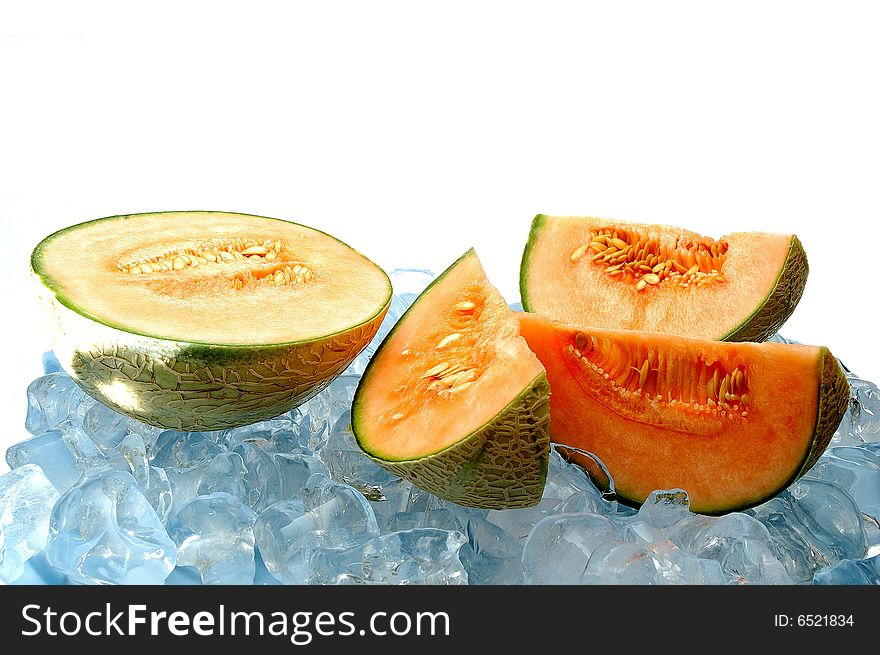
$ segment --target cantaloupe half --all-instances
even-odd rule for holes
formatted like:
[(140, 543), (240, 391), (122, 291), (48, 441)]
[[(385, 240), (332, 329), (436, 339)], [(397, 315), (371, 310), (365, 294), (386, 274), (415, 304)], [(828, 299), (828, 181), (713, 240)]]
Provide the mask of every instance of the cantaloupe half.
[(731, 233), (716, 240), (685, 229), (660, 225), (639, 224), (601, 218), (539, 215), (534, 219), (521, 263), (520, 290), (524, 309), (557, 320), (603, 328), (654, 331), (701, 338), (732, 341), (762, 341), (772, 336), (791, 315), (803, 293), (808, 273), (807, 257), (796, 235), (752, 232)]
[(330, 235), (292, 222), (246, 214), (198, 211), (123, 215), (78, 224), (52, 234), (38, 244), (31, 255), (31, 269), (51, 325), (53, 347), (63, 367), (87, 393), (120, 412), (152, 425), (191, 431), (217, 430), (251, 423), (284, 413), (319, 392), (354, 359), (376, 334), (390, 303), (392, 290), (388, 276), (366, 257)]
[(652, 490), (680, 488), (688, 491), (692, 511), (713, 514), (751, 507), (780, 492), (808, 470), (826, 448), (847, 407), (850, 388), (838, 362), (826, 347), (775, 343), (728, 343), (653, 333), (572, 326), (527, 313), (519, 313), (522, 334), (546, 368), (551, 390), (551, 434), (553, 441), (589, 451), (601, 458), (611, 474), (618, 496), (634, 504), (642, 503)]
[(445, 271), (415, 301), (384, 340), (364, 372), (352, 404), (352, 428), (361, 449), (382, 466), (442, 498), (466, 506), (501, 509), (531, 506), (541, 500), (549, 457), (549, 388), (543, 366), (520, 335), (518, 322), (499, 292), (489, 282), (474, 251), (470, 250)]

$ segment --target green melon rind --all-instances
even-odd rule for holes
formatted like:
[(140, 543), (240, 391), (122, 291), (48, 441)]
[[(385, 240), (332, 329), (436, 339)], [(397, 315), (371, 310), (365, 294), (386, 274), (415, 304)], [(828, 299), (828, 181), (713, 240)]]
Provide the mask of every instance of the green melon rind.
[[(819, 369), (817, 373), (820, 377), (817, 400), (817, 416), (810, 445), (804, 453), (802, 462), (793, 476), (780, 484), (777, 488), (769, 493), (749, 499), (738, 505), (719, 507), (691, 508), (695, 512), (708, 515), (717, 515), (749, 509), (769, 500), (787, 489), (812, 468), (827, 448), (848, 407), (850, 392), (850, 385), (837, 360), (828, 348), (822, 347), (819, 359)], [(638, 508), (642, 502), (624, 494), (617, 488), (618, 500), (629, 506)]]
[(815, 464), (827, 448), (832, 438), (848, 408), (850, 397), (850, 385), (837, 359), (828, 349), (822, 347), (821, 378), (818, 397), (818, 410), (813, 441), (809, 452), (801, 469), (795, 477), (795, 480), (809, 471)]
[(432, 288), (442, 282), (450, 271), (467, 258), (476, 254), (471, 247), (427, 286), (396, 323), (372, 357), (363, 374), (354, 395), (352, 406), (351, 425), (357, 444), (365, 454), (382, 467), (409, 480), (437, 496), (461, 505), (491, 509), (504, 509), (534, 506), (540, 501), (546, 479), (550, 451), (549, 410), (550, 387), (544, 371), (540, 374), (491, 420), (453, 444), (435, 453), (426, 453), (423, 457), (407, 460), (393, 460), (374, 455), (365, 443), (366, 428), (361, 424), (359, 411), (372, 379), (371, 368), (409, 313)]
[[(720, 341), (747, 341), (762, 342), (773, 336), (792, 314), (801, 298), (805, 287), (809, 268), (805, 251), (799, 239), (793, 235), (788, 252), (778, 275), (767, 295), (748, 317), (726, 334), (716, 337)], [(528, 281), (531, 254), (546, 224), (548, 217), (539, 213), (533, 220), (521, 261), (519, 286), (523, 309), (530, 312), (534, 311), (529, 298)]]
[[(385, 275), (388, 286), (386, 299), (373, 316), (365, 320), (363, 324), (371, 323), (380, 314), (384, 315), (390, 305), (393, 293), (391, 282), (384, 270), (355, 249), (332, 235), (312, 227), (286, 220), (259, 215), (210, 210), (186, 210), (182, 211), (168, 211), (117, 215), (94, 219), (63, 228), (44, 238), (33, 250), (30, 261), (31, 274), (36, 276), (43, 287), (50, 289), (56, 301), (74, 312), (100, 324), (131, 334), (165, 340), (169, 339), (135, 331), (128, 327), (92, 315), (85, 309), (80, 307), (64, 296), (61, 286), (55, 282), (50, 274), (42, 269), (42, 253), (53, 240), (68, 232), (97, 222), (133, 219), (166, 214), (217, 214), (249, 217), (278, 222), (299, 227), (319, 233), (339, 243), (362, 257)], [(250, 347), (253, 345), (231, 344), (215, 342), (188, 340), (186, 344), (235, 348)], [(286, 346), (313, 343), (313, 339), (267, 344), (273, 346)], [(321, 336), (319, 340), (343, 334), (349, 330), (359, 326), (353, 326), (332, 335)]]
[(768, 294), (755, 311), (738, 326), (718, 339), (722, 341), (749, 342), (762, 342), (773, 336), (791, 316), (802, 296), (806, 283), (809, 268), (805, 251), (799, 239), (793, 234), (788, 252), (778, 275)]
[(533, 220), (531, 225), (528, 239), (525, 246), (520, 266), (519, 286), (520, 290), (521, 301), (524, 311), (530, 312), (535, 311), (531, 308), (528, 288), (528, 276), (530, 268), (529, 264), (532, 251), (536, 244), (539, 236), (545, 226), (548, 216), (541, 214), (537, 214)]
[[(344, 332), (308, 342), (259, 346), (227, 346), (182, 342), (133, 334), (95, 322), (71, 310), (53, 298), (44, 298), (44, 308), (50, 324), (53, 349), (63, 368), (87, 394), (115, 410), (139, 421), (162, 428), (186, 431), (211, 431), (241, 426), (278, 416), (305, 402), (328, 386), (370, 342), (379, 329), (388, 306), (370, 320)], [(119, 388), (137, 402), (134, 407), (120, 401)]]
[[(70, 226), (44, 239), (31, 256), (31, 273), (50, 331), (53, 349), (63, 368), (87, 394), (113, 409), (139, 421), (162, 428), (189, 431), (211, 431), (241, 426), (278, 416), (314, 397), (341, 374), (377, 333), (391, 303), (392, 289), (389, 279), (387, 297), (375, 314), (361, 323), (335, 333), (309, 340), (251, 345), (182, 341), (141, 334), (99, 319), (63, 298), (40, 271), (40, 256), (49, 239), (78, 226)], [(94, 221), (125, 219), (135, 215), (119, 215)], [(120, 395), (130, 397), (134, 403), (120, 403)]]
[[(385, 469), (444, 499), (464, 506), (488, 509), (505, 509), (531, 507), (540, 501), (545, 486), (550, 450), (549, 384), (543, 371), (492, 420), (444, 450), (418, 459), (393, 461), (379, 458), (364, 450), (370, 458)], [(359, 431), (353, 419), (353, 428), (356, 437)]]

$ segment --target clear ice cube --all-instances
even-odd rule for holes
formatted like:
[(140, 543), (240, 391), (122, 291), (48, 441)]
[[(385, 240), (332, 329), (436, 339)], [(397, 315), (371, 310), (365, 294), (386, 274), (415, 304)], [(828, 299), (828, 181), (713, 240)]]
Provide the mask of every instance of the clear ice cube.
[(274, 453), (273, 458), (281, 479), (281, 499), (287, 499), (298, 495), (312, 475), (321, 474), (330, 477), (330, 472), (322, 461), (315, 457), (306, 454)]
[(859, 560), (844, 559), (829, 567), (817, 571), (812, 581), (813, 585), (880, 585), (880, 554), (871, 558)]
[(616, 540), (607, 540), (595, 546), (580, 579), (584, 584), (623, 584), (646, 585), (661, 583), (660, 573), (661, 565), (653, 552), (642, 545)]
[(61, 493), (65, 492), (77, 482), (83, 474), (85, 470), (67, 446), (60, 430), (50, 430), (9, 446), (6, 452), (6, 460), (11, 469), (15, 469), (30, 464), (38, 465), (56, 489)]
[(219, 492), (227, 493), (243, 502), (248, 502), (248, 487), (245, 483), (245, 478), (247, 471), (242, 454), (235, 452), (221, 452), (202, 470), (197, 489), (198, 496), (204, 496)]
[(694, 516), (690, 511), (689, 498), (687, 492), (681, 489), (674, 489), (670, 490), (656, 490), (652, 492), (638, 510), (638, 519), (658, 528), (664, 529), (669, 527), (681, 520)]
[(173, 503), (171, 510), (172, 516), (188, 502), (198, 495), (198, 487), (204, 470), (218, 454), (227, 451), (221, 442), (224, 436), (222, 432), (181, 432), (168, 430), (161, 433), (153, 447), (150, 458), (152, 466), (164, 469), (171, 486)]
[(355, 487), (369, 499), (379, 501), (384, 499), (383, 488), (396, 482), (400, 477), (389, 472), (370, 459), (357, 445), (352, 431), (350, 411), (346, 410), (338, 418), (331, 431), (328, 439), (317, 454), (328, 469), (333, 479)]
[(130, 473), (116, 469), (105, 469), (87, 477), (64, 494), (55, 505), (52, 513), (46, 552), (48, 563), (77, 582), (88, 584), (161, 584), (176, 565), (176, 545), (169, 537), (160, 519), (141, 491)]
[(34, 464), (23, 464), (0, 477), (0, 582), (11, 583), (22, 575), (25, 563), (44, 548), (47, 540), (52, 509), (59, 497), (59, 493), (45, 475), (40, 467)]
[(539, 521), (548, 516), (559, 513), (560, 501), (555, 498), (542, 498), (537, 505), (531, 507), (489, 511), (486, 518), (491, 522), (510, 534), (516, 539), (523, 542)]
[(274, 459), (260, 448), (250, 443), (239, 443), (232, 452), (241, 455), (246, 471), (242, 479), (246, 492), (245, 503), (259, 514), (264, 509), (271, 504), (281, 499), (282, 485), (280, 473)]
[(317, 584), (449, 585), (459, 585), (468, 584), (468, 574), (459, 557), (459, 552), (466, 542), (465, 536), (459, 532), (428, 528), (420, 528), (383, 534), (343, 551), (326, 551), (316, 554), (313, 564), (314, 569), (313, 582)]
[(42, 358), (42, 365), (44, 374), (48, 374), (58, 372), (63, 372), (63, 369), (54, 352), (50, 350), (43, 353)]
[(298, 497), (274, 503), (261, 513), (254, 527), (257, 543), (267, 568), (273, 576), (288, 584), (307, 584), (312, 576), (311, 559), (319, 551), (345, 549), (376, 536), (379, 530), (372, 508), (364, 496), (351, 486), (335, 482), (320, 473), (311, 477)]
[(97, 402), (85, 412), (82, 422), (82, 428), (85, 433), (102, 452), (106, 453), (116, 448), (129, 431), (129, 421), (127, 417), (113, 410), (101, 403)]
[(583, 582), (582, 576), (594, 550), (607, 541), (619, 540), (621, 536), (619, 529), (608, 517), (596, 514), (562, 514), (543, 518), (537, 522), (525, 542), (522, 557), (524, 580), (527, 584), (578, 584)]
[(199, 572), (203, 584), (251, 585), (254, 581), (255, 571), (255, 541), (253, 527), (256, 517), (253, 511), (238, 499), (223, 491), (196, 498), (187, 503), (168, 524), (168, 533), (177, 545), (177, 566), (194, 566)]
[(52, 372), (36, 379), (27, 387), (27, 409), (25, 427), (32, 434), (37, 435), (54, 428), (63, 421), (75, 415), (81, 403), (85, 401), (90, 405), (94, 401), (86, 395), (65, 372)]
[(474, 514), (469, 514), (464, 529), (468, 542), (461, 547), (459, 557), (468, 574), (468, 585), (506, 585), (521, 584), (523, 577), (523, 566), (522, 561), (523, 545), (504, 530), (483, 518)]
[(862, 447), (834, 447), (825, 452), (814, 467), (807, 473), (807, 477), (823, 479), (835, 483), (842, 487), (853, 497), (861, 512), (880, 520), (880, 455)]
[(669, 538), (687, 553), (703, 559), (714, 559), (720, 563), (723, 571), (733, 583), (748, 584), (792, 584), (792, 579), (772, 548), (772, 537), (766, 526), (756, 518), (746, 513), (733, 512), (715, 519), (699, 516), (684, 519), (673, 525), (667, 532)]

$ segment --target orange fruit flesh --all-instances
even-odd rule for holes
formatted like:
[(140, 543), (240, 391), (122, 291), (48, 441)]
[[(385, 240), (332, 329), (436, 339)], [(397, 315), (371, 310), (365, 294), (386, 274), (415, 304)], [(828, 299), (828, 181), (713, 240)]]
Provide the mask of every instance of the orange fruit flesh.
[(826, 349), (811, 346), (769, 343), (725, 343), (653, 333), (570, 326), (524, 312), (518, 315), (523, 336), (545, 366), (551, 389), (551, 437), (553, 441), (588, 450), (602, 459), (613, 476), (619, 496), (641, 503), (653, 489), (683, 488), (689, 493), (692, 510), (708, 513), (750, 506), (785, 487), (797, 476), (810, 453), (816, 428), (821, 368)]
[[(528, 310), (562, 321), (605, 328), (656, 331), (710, 339), (721, 338), (739, 327), (763, 301), (769, 291), (773, 289), (789, 251), (794, 236), (765, 233), (734, 233), (715, 240), (690, 231), (667, 226), (617, 222), (598, 218), (566, 217), (545, 217), (526, 250), (522, 285), (524, 304)], [(619, 240), (615, 244), (603, 244), (605, 235)], [(602, 245), (612, 245), (611, 255), (604, 255)], [(673, 262), (669, 267), (659, 268), (666, 262)]]
[(358, 434), (363, 448), (378, 458), (399, 461), (423, 457), (440, 451), (456, 443), (490, 421), (543, 372), (542, 365), (519, 334), (519, 324), (503, 298), (488, 280), (475, 253), (470, 251), (429, 287), (398, 323), (374, 356), (366, 376), (382, 383), (373, 383), (357, 400)]

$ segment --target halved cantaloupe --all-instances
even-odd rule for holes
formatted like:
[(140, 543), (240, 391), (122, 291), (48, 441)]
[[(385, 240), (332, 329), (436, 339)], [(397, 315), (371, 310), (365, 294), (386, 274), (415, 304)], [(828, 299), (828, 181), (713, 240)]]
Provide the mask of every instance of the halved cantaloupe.
[(225, 212), (165, 212), (108, 217), (68, 227), (43, 239), (32, 252), (31, 269), (49, 316), (54, 350), (64, 368), (86, 392), (116, 410), (153, 425), (184, 430), (216, 430), (250, 423), (284, 413), (322, 390), (366, 346), (378, 330), (391, 301), (391, 282), (381, 269), (351, 247), (318, 230), (279, 219)]
[(539, 215), (534, 219), (519, 273), (523, 308), (556, 320), (602, 328), (645, 330), (727, 341), (762, 341), (772, 336), (792, 314), (802, 294), (808, 274), (807, 258), (796, 235), (747, 232), (730, 234), (715, 240), (684, 229), (668, 226), (640, 224), (590, 217), (559, 217)]
[(597, 455), (610, 470), (618, 496), (637, 505), (654, 490), (680, 488), (688, 491), (692, 511), (713, 514), (750, 507), (778, 493), (806, 472), (824, 451), (847, 408), (849, 387), (839, 364), (827, 348), (780, 343), (729, 343), (652, 333), (571, 326), (528, 313), (518, 313), (522, 334), (545, 366), (551, 388), (551, 436), (553, 441), (583, 449)]
[(549, 389), (544, 369), (519, 333), (519, 325), (505, 301), (487, 279), (475, 252), (471, 249), (445, 271), (415, 301), (378, 348), (361, 378), (352, 405), (352, 428), (360, 448), (382, 466), (442, 498), (467, 506), (502, 509), (535, 505), (542, 495), (549, 457)]

